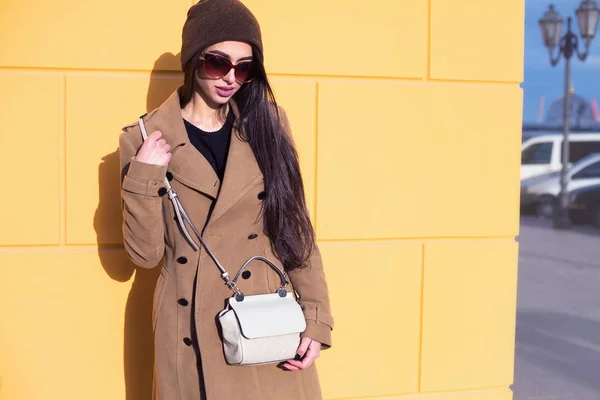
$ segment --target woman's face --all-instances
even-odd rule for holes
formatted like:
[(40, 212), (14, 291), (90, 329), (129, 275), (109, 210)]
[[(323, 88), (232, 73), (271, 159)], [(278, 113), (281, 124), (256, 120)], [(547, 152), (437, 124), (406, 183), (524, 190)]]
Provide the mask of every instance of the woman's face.
[[(219, 106), (227, 103), (231, 98), (241, 87), (244, 83), (239, 78), (244, 76), (252, 66), (252, 48), (248, 43), (233, 41), (228, 41), (215, 44), (209, 47), (204, 50), (201, 62), (196, 75), (196, 86), (200, 92), (200, 94), (209, 105)], [(238, 79), (236, 79), (236, 69), (228, 67), (230, 64), (237, 65), (237, 73)], [(223, 71), (219, 74), (219, 69)]]

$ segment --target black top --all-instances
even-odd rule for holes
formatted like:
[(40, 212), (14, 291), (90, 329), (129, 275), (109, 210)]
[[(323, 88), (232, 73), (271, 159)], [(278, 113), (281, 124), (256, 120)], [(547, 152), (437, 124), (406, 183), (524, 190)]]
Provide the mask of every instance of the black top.
[(211, 132), (207, 132), (201, 129), (184, 119), (184, 123), (188, 134), (189, 139), (192, 144), (207, 160), (212, 166), (220, 180), (222, 181), (224, 174), (230, 142), (231, 134), (234, 121), (234, 114), (230, 111), (224, 124), (218, 131)]

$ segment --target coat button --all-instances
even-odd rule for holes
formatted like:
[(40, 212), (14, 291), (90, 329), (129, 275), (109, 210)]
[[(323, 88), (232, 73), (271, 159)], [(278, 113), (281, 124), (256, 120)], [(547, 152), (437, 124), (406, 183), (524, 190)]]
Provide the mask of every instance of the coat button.
[(184, 306), (188, 306), (189, 302), (184, 298), (182, 298), (177, 301), (179, 305)]
[(177, 258), (177, 262), (181, 264), (186, 264), (188, 262), (187, 257), (183, 256)]
[(259, 236), (258, 235), (254, 233), (248, 236), (249, 241), (250, 240), (255, 239)]
[(163, 196), (167, 193), (167, 189), (165, 187), (161, 187), (158, 191), (158, 195), (162, 197)]
[(261, 200), (265, 199), (266, 195), (266, 192), (264, 191), (260, 192), (258, 195), (258, 199)]
[(192, 341), (190, 338), (186, 337), (182, 339), (184, 340), (183, 341), (185, 345), (190, 346), (191, 346), (193, 342)]
[(172, 181), (173, 179), (173, 174), (171, 172), (167, 172), (166, 175), (166, 177), (168, 181)]
[(242, 276), (243, 279), (249, 279), (251, 276), (251, 272), (249, 271), (244, 271), (241, 276)]

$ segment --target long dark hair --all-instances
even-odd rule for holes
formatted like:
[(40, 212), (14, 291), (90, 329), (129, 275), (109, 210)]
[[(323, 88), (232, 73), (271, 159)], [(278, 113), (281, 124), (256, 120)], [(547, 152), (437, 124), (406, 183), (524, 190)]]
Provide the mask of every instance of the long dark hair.
[[(241, 140), (248, 141), (263, 175), (266, 196), (263, 201), (261, 212), (263, 220), (264, 232), (270, 239), (273, 252), (282, 262), (286, 270), (290, 270), (307, 266), (315, 246), (315, 234), (308, 213), (297, 153), (291, 138), (284, 130), (278, 107), (271, 87), (268, 81), (261, 54), (253, 46), (253, 59), (258, 69), (257, 76), (250, 82), (243, 85), (234, 97), (241, 114), (235, 124)], [(180, 94), (182, 108), (190, 101), (195, 90), (194, 86), (196, 70), (201, 64), (198, 53), (188, 65), (184, 73), (184, 84)]]

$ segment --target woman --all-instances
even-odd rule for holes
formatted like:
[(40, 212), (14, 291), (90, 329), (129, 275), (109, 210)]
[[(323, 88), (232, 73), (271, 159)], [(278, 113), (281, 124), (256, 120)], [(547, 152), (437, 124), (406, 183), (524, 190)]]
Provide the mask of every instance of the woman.
[[(264, 70), (262, 41), (258, 21), (239, 0), (202, 0), (190, 9), (183, 30), (181, 56), (185, 83), (157, 109), (142, 117), (150, 135), (143, 145), (139, 126), (135, 124), (125, 128), (120, 138), (125, 249), (131, 260), (140, 267), (151, 268), (165, 260), (155, 289), (153, 318), (155, 341), (155, 397), (162, 400), (297, 399), (309, 400), (322, 399), (314, 362), (321, 350), (331, 346), (332, 319), (327, 288), (319, 251), (314, 241), (314, 232), (308, 216), (297, 158), (285, 113), (276, 105)], [(179, 229), (164, 186), (166, 175), (195, 225), (202, 231), (205, 242), (230, 274), (235, 274), (245, 260), (257, 255), (264, 256), (286, 270), (303, 310), (307, 325), (295, 358), (280, 365), (231, 366), (226, 364), (215, 318), (232, 292), (223, 284), (219, 271), (205, 251), (194, 251)], [(279, 286), (279, 275), (261, 263), (254, 263), (243, 274), (238, 286), (246, 294), (273, 293)]]

